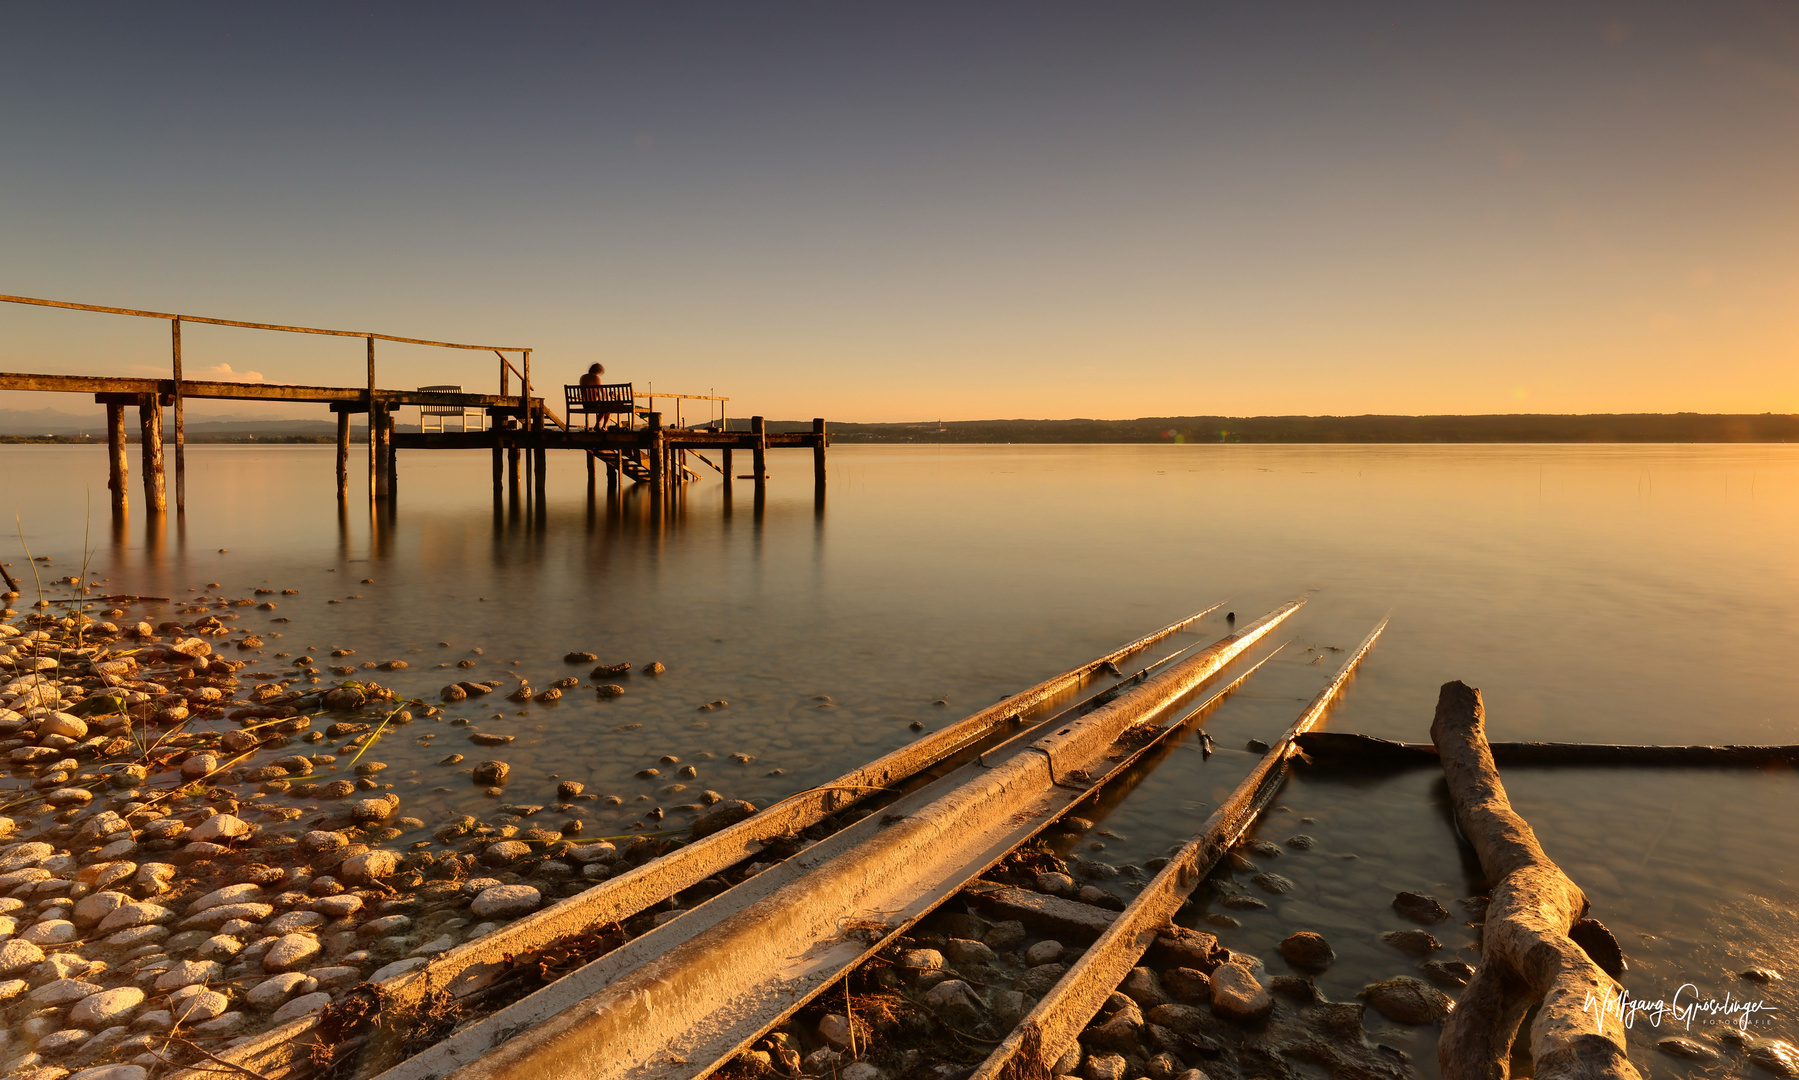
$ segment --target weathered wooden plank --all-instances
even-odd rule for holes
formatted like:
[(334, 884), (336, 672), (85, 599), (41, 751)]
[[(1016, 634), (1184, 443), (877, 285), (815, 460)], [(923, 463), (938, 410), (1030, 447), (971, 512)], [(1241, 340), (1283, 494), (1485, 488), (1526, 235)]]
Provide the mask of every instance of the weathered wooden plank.
[[(175, 388), (172, 379), (0, 372), (0, 390), (94, 393), (173, 395)], [(332, 387), (261, 383), (242, 383), (182, 380), (181, 390), (183, 397), (231, 400), (276, 400), (328, 402), (361, 402), (367, 393), (367, 388)], [(386, 389), (377, 391), (378, 398), (394, 404), (517, 408), (517, 399), (483, 394)]]

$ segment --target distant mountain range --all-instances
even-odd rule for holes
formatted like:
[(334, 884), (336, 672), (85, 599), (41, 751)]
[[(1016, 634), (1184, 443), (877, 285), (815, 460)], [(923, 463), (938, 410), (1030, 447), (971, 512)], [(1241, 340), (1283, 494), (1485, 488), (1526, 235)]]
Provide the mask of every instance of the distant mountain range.
[[(1722, 443), (1799, 441), (1799, 414), (1561, 414), (1297, 416), (1230, 417), (1214, 416), (1151, 417), (1128, 420), (1045, 420), (1011, 419), (885, 423), (830, 422), (833, 440), (845, 443), (1135, 443), (1174, 442), (1313, 443), (1410, 443), (1665, 442)], [(336, 434), (334, 421), (227, 416), (187, 420), (186, 433), (191, 442), (332, 439)], [(104, 413), (79, 414), (48, 409), (0, 411), (0, 436), (105, 436)], [(811, 421), (768, 421), (767, 430), (778, 433), (811, 430)], [(134, 413), (128, 414), (128, 432), (135, 437), (138, 423)], [(732, 430), (747, 430), (748, 418), (732, 419)], [(417, 424), (400, 424), (399, 430), (418, 431)], [(359, 417), (352, 428), (363, 431)]]

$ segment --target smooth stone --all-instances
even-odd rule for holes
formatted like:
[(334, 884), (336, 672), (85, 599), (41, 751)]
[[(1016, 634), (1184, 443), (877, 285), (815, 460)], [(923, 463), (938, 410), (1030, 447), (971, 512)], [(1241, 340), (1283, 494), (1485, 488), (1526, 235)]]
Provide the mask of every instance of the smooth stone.
[(983, 942), (960, 938), (951, 938), (945, 945), (943, 952), (951, 963), (957, 965), (992, 964), (997, 958), (993, 950)]
[(290, 971), (304, 966), (320, 954), (322, 947), (317, 938), (305, 933), (289, 933), (275, 941), (262, 956), (262, 966), (265, 971), (275, 973)]
[(327, 922), (326, 916), (315, 911), (305, 910), (287, 912), (268, 920), (262, 927), (263, 934), (281, 936), (302, 931), (314, 930)]
[(222, 843), (248, 835), (253, 830), (250, 825), (233, 815), (221, 813), (203, 821), (190, 832), (187, 837), (191, 842)]
[(1420, 929), (1408, 929), (1401, 931), (1392, 931), (1380, 933), (1379, 938), (1383, 943), (1411, 956), (1424, 957), (1442, 948), (1440, 942), (1427, 931)]
[(1088, 1056), (1081, 1075), (1087, 1080), (1124, 1080), (1127, 1072), (1127, 1063), (1125, 1058), (1118, 1054), (1108, 1053)]
[(215, 890), (201, 897), (188, 906), (187, 911), (189, 915), (224, 905), (255, 901), (261, 897), (263, 891), (261, 886), (253, 883), (246, 883), (227, 886)]
[(392, 978), (417, 970), (426, 966), (429, 962), (425, 957), (410, 957), (387, 965), (378, 969), (369, 976), (367, 981), (374, 983), (380, 983)]
[(1750, 1061), (1778, 1078), (1799, 1078), (1799, 1050), (1789, 1043), (1779, 1040), (1762, 1040), (1755, 1043), (1750, 1049)]
[(93, 926), (119, 908), (133, 902), (131, 897), (123, 893), (112, 891), (100, 891), (86, 896), (77, 902), (70, 917), (79, 926), (86, 927)]
[(166, 992), (190, 985), (207, 983), (218, 978), (222, 969), (220, 964), (214, 961), (191, 960), (174, 964), (155, 979), (153, 987), (157, 992)]
[(285, 972), (266, 979), (246, 993), (246, 1001), (257, 1008), (268, 1009), (277, 1008), (297, 993), (309, 993), (316, 989), (317, 981), (309, 975), (298, 972)]
[(69, 1023), (76, 1027), (95, 1029), (126, 1023), (131, 1015), (146, 999), (144, 991), (135, 987), (119, 987), (89, 995), (76, 1004), (69, 1014)]
[(158, 924), (173, 918), (175, 913), (167, 908), (149, 902), (135, 902), (122, 905), (103, 918), (95, 929), (96, 934), (104, 935), (148, 924)]
[(137, 1064), (115, 1064), (84, 1069), (70, 1075), (66, 1080), (145, 1080), (147, 1075), (145, 1067)]
[(498, 885), (484, 890), (477, 895), (471, 905), (471, 911), (475, 916), (483, 918), (521, 915), (535, 910), (541, 903), (541, 895), (537, 889), (522, 885)]
[(1655, 1045), (1664, 1053), (1686, 1060), (1702, 1062), (1709, 1064), (1718, 1061), (1721, 1055), (1718, 1051), (1694, 1039), (1676, 1036), (1659, 1040)]
[(81, 935), (74, 923), (64, 919), (50, 919), (36, 923), (18, 935), (19, 940), (38, 945), (51, 945), (64, 944), (77, 940)]
[(930, 988), (922, 997), (923, 1002), (952, 1024), (965, 1029), (973, 1029), (982, 1021), (983, 1011), (979, 1000), (968, 983), (958, 979), (948, 979)]
[(102, 988), (98, 985), (71, 978), (59, 978), (32, 991), (28, 1000), (41, 1005), (56, 1006), (70, 1004), (100, 992)]

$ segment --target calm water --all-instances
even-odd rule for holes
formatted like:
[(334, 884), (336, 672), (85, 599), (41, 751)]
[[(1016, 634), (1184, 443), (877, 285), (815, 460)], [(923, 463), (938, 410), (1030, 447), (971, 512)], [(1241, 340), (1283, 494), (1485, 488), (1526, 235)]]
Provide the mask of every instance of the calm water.
[[(1280, 636), (1293, 642), (1208, 723), (1223, 752), (1209, 760), (1182, 744), (1108, 808), (1080, 851), (1111, 862), (1140, 862), (1185, 837), (1251, 763), (1243, 741), (1278, 734), (1328, 676), (1337, 656), (1387, 615), (1393, 622), (1328, 724), (1334, 729), (1425, 741), (1438, 684), (1458, 677), (1484, 690), (1493, 737), (1630, 742), (1799, 742), (1799, 663), (1793, 662), (1799, 584), (1799, 449), (1785, 447), (837, 446), (827, 507), (815, 507), (806, 456), (775, 452), (767, 506), (757, 513), (746, 482), (729, 505), (712, 473), (660, 524), (636, 496), (590, 504), (574, 457), (551, 457), (547, 504), (494, 513), (485, 452), (403, 453), (397, 511), (380, 522), (335, 508), (330, 447), (191, 447), (186, 525), (109, 522), (102, 448), (0, 447), (0, 478), (34, 553), (55, 558), (50, 574), (80, 573), (84, 529), (105, 591), (185, 599), (214, 581), (221, 596), (293, 587), (275, 612), (233, 608), (279, 652), (355, 648), (354, 661), (407, 659), (410, 669), (376, 678), (431, 701), (454, 678), (525, 677), (538, 687), (586, 669), (561, 662), (570, 649), (670, 670), (606, 701), (577, 689), (556, 706), (466, 703), (450, 713), (520, 738), (499, 753), (515, 766), (509, 801), (550, 802), (556, 775), (628, 801), (595, 814), (589, 831), (627, 828), (648, 805), (677, 805), (705, 788), (763, 803), (817, 782), (969, 711), (1219, 599), (1247, 620), (1297, 594), (1311, 599)], [(1513, 800), (1627, 948), (1635, 997), (1670, 997), (1680, 984), (1769, 1001), (1781, 1015), (1757, 1033), (1794, 1037), (1799, 780), (1789, 772), (1510, 769)], [(1320, 984), (1335, 997), (1416, 963), (1375, 943), (1374, 932), (1404, 925), (1386, 904), (1398, 888), (1432, 890), (1447, 901), (1485, 891), (1458, 853), (1438, 774), (1417, 770), (1371, 776), (1312, 768), (1296, 777), (1260, 835), (1313, 834), (1320, 846), (1266, 861), (1300, 888), (1221, 936), (1282, 966), (1271, 945), (1294, 928), (1325, 931), (1341, 958)], [(461, 728), (421, 721), (379, 745), (405, 810), (426, 820), (493, 809), (466, 777), (434, 763), (449, 751), (475, 755)], [(632, 775), (666, 753), (700, 765), (687, 794)], [(1785, 969), (1788, 982), (1759, 988), (1733, 974), (1754, 962)], [(1632, 1057), (1661, 1076), (1691, 1072), (1649, 1049)], [(1388, 1032), (1434, 1071), (1426, 1037)], [(1179, 646), (1223, 634), (1222, 609)], [(1639, 1019), (1632, 1040), (1647, 1043), (1671, 1033)], [(25, 565), (15, 537), (0, 546), (16, 570)], [(1448, 928), (1445, 958), (1472, 939)]]

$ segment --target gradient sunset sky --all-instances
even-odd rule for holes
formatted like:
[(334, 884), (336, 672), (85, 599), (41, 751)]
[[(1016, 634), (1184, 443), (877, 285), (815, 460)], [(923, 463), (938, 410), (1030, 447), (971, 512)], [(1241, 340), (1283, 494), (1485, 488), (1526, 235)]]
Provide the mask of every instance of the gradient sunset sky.
[[(538, 387), (551, 390), (599, 359), (614, 377), (666, 390), (731, 394), (731, 414), (883, 420), (1196, 414), (1799, 411), (1799, 9), (1788, 3), (1428, 4), (9, 4), (0, 77), (0, 293), (534, 348)], [(17, 371), (126, 374), (167, 371), (166, 323), (0, 305), (0, 367)], [(188, 371), (343, 386), (363, 380), (361, 342), (189, 327)], [(496, 360), (383, 345), (380, 384), (494, 386)], [(96, 409), (78, 396), (4, 394), (0, 408)], [(253, 412), (237, 404), (195, 404), (192, 414)]]

